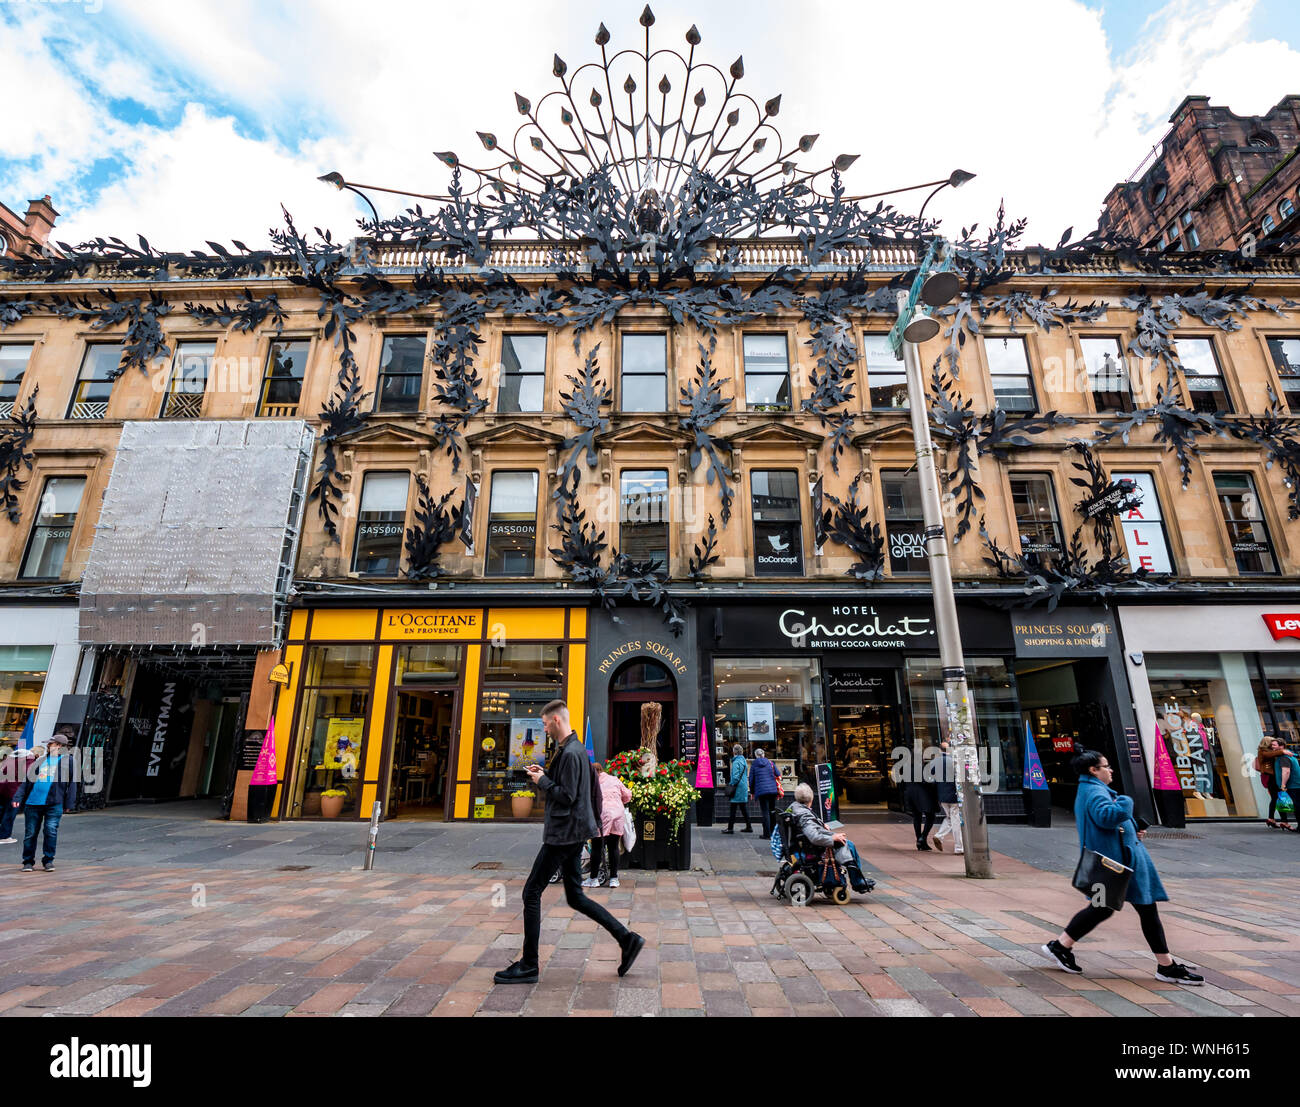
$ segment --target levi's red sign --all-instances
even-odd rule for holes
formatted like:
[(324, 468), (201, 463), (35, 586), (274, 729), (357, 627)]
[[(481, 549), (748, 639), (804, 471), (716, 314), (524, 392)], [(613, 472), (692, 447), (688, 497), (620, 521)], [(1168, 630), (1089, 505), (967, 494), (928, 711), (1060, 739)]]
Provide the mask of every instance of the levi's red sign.
[(1285, 637), (1300, 638), (1300, 613), (1294, 614), (1288, 613), (1286, 614), (1263, 614), (1263, 618), (1272, 636), (1275, 641)]

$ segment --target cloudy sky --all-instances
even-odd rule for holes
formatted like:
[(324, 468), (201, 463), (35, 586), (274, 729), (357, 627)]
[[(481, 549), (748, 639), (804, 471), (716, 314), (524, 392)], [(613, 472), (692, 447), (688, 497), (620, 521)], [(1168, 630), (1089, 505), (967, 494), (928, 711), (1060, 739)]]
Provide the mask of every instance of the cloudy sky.
[[(510, 134), (516, 123), (513, 92), (536, 98), (554, 86), (550, 59), (556, 51), (574, 67), (598, 55), (592, 36), (603, 19), (615, 48), (639, 45), (641, 4), (615, 0), (445, 2), (438, 0), (7, 0), (0, 2), (0, 201), (22, 213), (29, 198), (49, 192), (61, 214), (55, 238), (76, 243), (90, 236), (146, 234), (157, 247), (194, 249), (209, 239), (262, 243), (283, 202), (301, 226), (324, 225), (347, 238), (363, 206), (315, 180), (333, 169), (354, 180), (419, 191), (442, 192), (447, 176), (430, 152), (448, 149), (483, 158), (475, 130)], [(973, 183), (938, 197), (929, 212), (952, 226), (987, 221), (1004, 197), (1009, 213), (1030, 219), (1029, 239), (1054, 243), (1066, 226), (1090, 230), (1109, 187), (1130, 175), (1166, 131), (1170, 114), (1187, 93), (1204, 94), (1242, 114), (1261, 113), (1300, 86), (1300, 8), (1290, 0), (1174, 0), (1165, 4), (1110, 0), (802, 0), (797, 4), (764, 0), (658, 0), (652, 45), (679, 45), (692, 22), (704, 37), (696, 56), (725, 68), (743, 53), (746, 88), (758, 101), (783, 93), (780, 122), (787, 138), (818, 132), (820, 165), (841, 152), (862, 155), (845, 179), (851, 193), (874, 192), (947, 175), (956, 166), (979, 174)], [(397, 212), (404, 201), (375, 196), (382, 214)]]

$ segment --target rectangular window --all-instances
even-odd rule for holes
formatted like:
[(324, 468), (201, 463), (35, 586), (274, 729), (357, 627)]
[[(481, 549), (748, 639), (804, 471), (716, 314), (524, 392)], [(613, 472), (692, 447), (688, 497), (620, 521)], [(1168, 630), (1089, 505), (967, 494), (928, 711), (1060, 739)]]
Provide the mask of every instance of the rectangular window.
[(364, 574), (394, 576), (398, 574), (404, 535), (409, 483), (409, 474), (405, 472), (371, 472), (364, 476), (353, 562), (353, 571)]
[(1145, 569), (1153, 573), (1172, 573), (1174, 569), (1166, 529), (1153, 477), (1150, 473), (1132, 472), (1115, 472), (1111, 474), (1113, 481), (1128, 479), (1136, 483), (1140, 504), (1120, 514), (1120, 523), (1131, 570)]
[(1270, 537), (1252, 477), (1246, 473), (1215, 473), (1214, 478), (1215, 487), (1238, 571), (1244, 574), (1276, 574), (1278, 570)]
[(1007, 336), (1003, 337), (985, 337), (984, 344), (995, 398), (1002, 408), (1009, 412), (1032, 412), (1036, 410), (1036, 402), (1030, 369), (1026, 340), (1020, 337)]
[(621, 410), (634, 412), (643, 411), (663, 412), (667, 410), (666, 334), (627, 334), (622, 337), (622, 391)]
[(896, 357), (887, 334), (868, 334), (863, 336), (864, 355), (866, 360), (871, 410), (905, 410), (909, 407), (904, 362)]
[(546, 765), (554, 745), (545, 735), (540, 712), (547, 703), (562, 696), (565, 668), (565, 648), (559, 643), (520, 643), (504, 645), (487, 645), (484, 649), (484, 670), (478, 736), (474, 743), (475, 769), (472, 795), (474, 819), (511, 818), (513, 791), (527, 789), (535, 794), (534, 810), (540, 815), (544, 802), (538, 789), (530, 784), (524, 768), (531, 764)]
[(297, 415), (310, 345), (309, 340), (291, 340), (272, 343), (263, 384), (259, 415), (272, 417), (291, 417)]
[(215, 343), (186, 342), (178, 343), (172, 366), (167, 390), (164, 395), (160, 413), (160, 418), (193, 419), (199, 418), (215, 351)]
[(416, 413), (420, 408), (425, 350), (425, 336), (391, 335), (384, 337), (375, 410), (382, 413)]
[(24, 374), (32, 352), (33, 346), (29, 344), (0, 345), (0, 419), (8, 418), (12, 414), (18, 399)]
[(507, 334), (503, 337), (502, 374), (497, 410), (504, 413), (527, 412), (539, 412), (543, 410), (546, 360), (546, 335)]
[(1097, 411), (1110, 411), (1131, 412), (1134, 407), (1130, 381), (1120, 340), (1114, 337), (1090, 337), (1080, 339), (1089, 387)]
[(1196, 249), (1199, 245), (1199, 236), (1193, 224), (1193, 216), (1191, 212), (1184, 212), (1181, 218), (1183, 225), (1186, 230), (1185, 238), (1187, 248), (1192, 249)]
[(492, 474), (485, 573), (489, 576), (531, 576), (534, 571), (537, 523), (538, 474), (534, 471), (500, 471)]
[(1281, 384), (1283, 395), (1292, 414), (1300, 414), (1300, 336), (1294, 337), (1271, 337), (1267, 339), (1268, 347)]
[(744, 334), (743, 348), (746, 406), (749, 410), (770, 411), (789, 411), (791, 403), (787, 340), (785, 334)]
[[(29, 721), (36, 711), (40, 701), (52, 654), (52, 647), (32, 645), (0, 645), (0, 739), (20, 740)], [(15, 763), (11, 762), (6, 767), (12, 769)]]
[(884, 500), (890, 571), (894, 574), (921, 573), (927, 572), (923, 515), (919, 476), (915, 471), (883, 473), (882, 488)]
[(51, 477), (46, 480), (19, 576), (25, 579), (57, 579), (61, 574), (77, 519), (86, 481), (85, 477)]
[(712, 664), (716, 710), (714, 731), (725, 752), (728, 767), (732, 747), (740, 743), (748, 760), (761, 748), (780, 771), (788, 794), (799, 780), (815, 779), (816, 765), (828, 759), (823, 698), (823, 675), (818, 657), (775, 657), (767, 658), (715, 658)]
[(1209, 413), (1220, 412), (1231, 413), (1232, 407), (1214, 350), (1212, 341), (1208, 338), (1178, 338), (1175, 343), (1177, 355), (1181, 363), (1194, 411)]
[(106, 417), (107, 407), (122, 356), (122, 346), (115, 344), (96, 344), (87, 347), (69, 405), (66, 417), (72, 419), (102, 419)]
[(669, 534), (668, 472), (664, 470), (624, 470), (620, 479), (620, 524), (619, 551), (635, 561), (655, 561), (666, 571), (668, 564)]
[(794, 471), (768, 471), (754, 470), (751, 475), (751, 496), (755, 554), (755, 575), (801, 576), (803, 572), (798, 474)]
[(1048, 566), (1060, 555), (1063, 548), (1063, 540), (1056, 501), (1050, 474), (1019, 474), (1009, 478), (1022, 557), (1029, 563)]

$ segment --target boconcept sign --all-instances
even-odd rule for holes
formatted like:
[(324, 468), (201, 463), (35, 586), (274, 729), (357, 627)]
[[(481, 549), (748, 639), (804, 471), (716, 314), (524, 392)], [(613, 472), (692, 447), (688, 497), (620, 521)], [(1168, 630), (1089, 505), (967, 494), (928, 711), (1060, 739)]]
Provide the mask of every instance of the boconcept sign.
[(879, 609), (873, 605), (837, 605), (818, 610), (807, 608), (787, 608), (779, 616), (779, 629), (793, 646), (815, 648), (874, 648), (929, 644), (936, 638), (932, 617), (920, 614), (917, 609), (904, 612)]

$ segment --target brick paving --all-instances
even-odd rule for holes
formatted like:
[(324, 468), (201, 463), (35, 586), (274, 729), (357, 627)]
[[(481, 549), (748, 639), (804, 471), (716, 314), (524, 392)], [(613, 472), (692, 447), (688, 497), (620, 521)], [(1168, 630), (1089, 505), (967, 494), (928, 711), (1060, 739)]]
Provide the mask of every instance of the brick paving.
[[(959, 857), (915, 852), (909, 827), (886, 823), (850, 828), (879, 882), (875, 892), (841, 909), (820, 898), (799, 910), (770, 897), (761, 841), (717, 838), (718, 828), (695, 830), (703, 872), (624, 873), (622, 887), (592, 893), (648, 941), (631, 974), (617, 977), (617, 947), (593, 924), (568, 910), (557, 887), (544, 900), (540, 982), (533, 986), (493, 986), (492, 973), (517, 956), (521, 932), (519, 845), (501, 871), (472, 871), (482, 842), (466, 830), (459, 856), (432, 873), (214, 866), (133, 855), (130, 862), (63, 860), (54, 874), (0, 868), (0, 1015), (219, 1016), (822, 1015), (925, 1017), (1291, 1016), (1300, 1012), (1300, 878), (1277, 875), (1165, 876), (1172, 901), (1162, 913), (1174, 955), (1200, 964), (1208, 985), (1186, 990), (1156, 981), (1132, 911), (1123, 911), (1078, 948), (1085, 976), (1071, 977), (1049, 967), (1036, 950), (1081, 903), (1062, 875), (997, 852), (994, 882), (966, 881)], [(456, 828), (437, 827), (444, 851), (457, 846)], [(200, 826), (220, 850), (220, 824)]]

